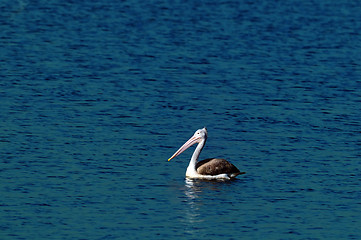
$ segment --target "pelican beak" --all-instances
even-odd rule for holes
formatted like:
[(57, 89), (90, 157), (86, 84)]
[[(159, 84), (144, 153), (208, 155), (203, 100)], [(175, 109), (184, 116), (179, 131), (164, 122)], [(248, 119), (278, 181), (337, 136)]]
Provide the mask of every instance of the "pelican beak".
[(199, 143), (201, 139), (202, 138), (197, 136), (193, 136), (176, 151), (168, 160), (169, 161), (179, 155), (183, 152), (188, 148), (196, 143)]

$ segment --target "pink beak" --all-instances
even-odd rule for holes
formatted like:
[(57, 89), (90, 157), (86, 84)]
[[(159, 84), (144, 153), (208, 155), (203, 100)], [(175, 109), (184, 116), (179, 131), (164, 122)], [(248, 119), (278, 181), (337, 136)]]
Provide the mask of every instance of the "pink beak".
[(168, 160), (169, 161), (179, 155), (183, 152), (188, 148), (196, 143), (199, 143), (202, 138), (198, 136), (193, 136), (185, 143), (184, 144), (184, 145), (179, 148)]

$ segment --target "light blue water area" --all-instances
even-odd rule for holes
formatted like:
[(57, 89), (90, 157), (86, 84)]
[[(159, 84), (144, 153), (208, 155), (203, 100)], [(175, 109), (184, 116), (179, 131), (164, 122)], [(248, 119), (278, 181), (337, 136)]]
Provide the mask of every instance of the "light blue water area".
[[(0, 239), (360, 239), (361, 213), (360, 170), (361, 34), (361, 10), (358, 1), (72, 1), (35, 1), (20, 0), (0, 2), (0, 121)], [(208, 140), (200, 158), (215, 157), (226, 158), (246, 173), (234, 181), (224, 182), (185, 180), (185, 171), (193, 149), (188, 150), (168, 163), (167, 159), (198, 129), (205, 126), (208, 130)]]

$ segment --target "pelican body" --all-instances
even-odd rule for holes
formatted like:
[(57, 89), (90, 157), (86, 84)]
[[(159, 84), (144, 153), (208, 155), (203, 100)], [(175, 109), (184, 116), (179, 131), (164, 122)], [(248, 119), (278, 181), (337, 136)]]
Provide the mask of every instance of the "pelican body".
[(207, 180), (218, 179), (229, 180), (235, 177), (240, 174), (244, 174), (244, 172), (240, 172), (235, 166), (224, 159), (216, 158), (211, 158), (203, 160), (198, 162), (199, 156), (206, 142), (207, 138), (207, 128), (198, 129), (191, 138), (172, 155), (168, 160), (169, 161), (183, 152), (188, 148), (198, 142), (198, 144), (192, 156), (186, 172), (186, 178), (197, 179), (209, 179)]

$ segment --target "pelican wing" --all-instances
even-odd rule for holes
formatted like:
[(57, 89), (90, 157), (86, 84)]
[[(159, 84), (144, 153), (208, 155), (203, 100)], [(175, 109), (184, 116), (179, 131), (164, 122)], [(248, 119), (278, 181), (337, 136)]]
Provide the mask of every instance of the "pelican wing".
[(242, 173), (235, 166), (224, 159), (214, 158), (210, 158), (201, 161), (197, 163), (196, 168), (196, 169), (199, 174), (206, 175), (211, 175), (226, 174), (235, 176)]

